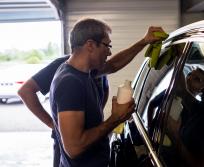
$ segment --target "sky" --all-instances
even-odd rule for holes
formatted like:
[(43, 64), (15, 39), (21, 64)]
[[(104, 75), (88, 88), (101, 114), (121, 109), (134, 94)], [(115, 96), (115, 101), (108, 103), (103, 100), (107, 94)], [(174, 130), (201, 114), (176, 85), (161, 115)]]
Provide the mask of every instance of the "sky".
[(0, 52), (4, 51), (5, 50), (15, 48), (19, 50), (27, 50), (34, 49), (45, 48), (49, 42), (58, 43), (60, 47), (61, 45), (61, 23), (58, 21), (49, 21), (45, 22), (39, 22), (11, 23), (0, 23)]

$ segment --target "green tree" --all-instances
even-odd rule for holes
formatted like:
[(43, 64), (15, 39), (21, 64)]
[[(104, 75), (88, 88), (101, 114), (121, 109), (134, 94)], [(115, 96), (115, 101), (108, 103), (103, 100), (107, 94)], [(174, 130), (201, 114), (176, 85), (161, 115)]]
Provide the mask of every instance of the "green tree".
[(49, 57), (53, 57), (57, 55), (58, 53), (59, 55), (59, 48), (57, 44), (49, 42), (46, 49), (43, 50), (46, 56)]
[(26, 53), (26, 54), (24, 58), (24, 59), (26, 62), (26, 63), (30, 64), (34, 64), (41, 63), (43, 59), (44, 55), (45, 56), (43, 52), (39, 50), (34, 49), (30, 51)]
[(0, 62), (9, 62), (14, 61), (27, 63), (32, 64), (41, 63), (48, 60), (58, 56), (60, 52), (59, 53), (59, 49), (58, 45), (53, 43), (49, 42), (46, 48), (44, 49), (34, 49), (27, 51), (21, 51), (17, 49), (13, 48), (5, 51), (4, 52), (0, 52)]

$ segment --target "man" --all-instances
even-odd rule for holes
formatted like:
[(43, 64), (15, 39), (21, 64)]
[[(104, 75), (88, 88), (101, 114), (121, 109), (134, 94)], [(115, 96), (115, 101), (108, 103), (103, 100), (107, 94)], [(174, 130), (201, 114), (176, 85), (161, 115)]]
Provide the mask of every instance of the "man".
[[(127, 49), (124, 50), (120, 52), (114, 56), (108, 61), (105, 63), (107, 64), (104, 72), (108, 73), (112, 73), (122, 68), (132, 60), (135, 56), (139, 52), (143, 49), (146, 44), (159, 40), (153, 36), (153, 32), (156, 31), (164, 31), (160, 28), (156, 27), (150, 27), (148, 32), (144, 39), (136, 43)], [(34, 79), (30, 79), (25, 83), (19, 91), (19, 94), (27, 106), (36, 116), (48, 126), (52, 128), (53, 128), (53, 124), (52, 119), (50, 116), (44, 109), (40, 103), (37, 97), (36, 92), (42, 89), (39, 87), (38, 83), (37, 85)], [(45, 71), (52, 73), (51, 77), (44, 77), (43, 74), (40, 78), (44, 81), (41, 83), (45, 82), (49, 84), (48, 85), (44, 87), (48, 90), (49, 90), (49, 86), (52, 79), (50, 80), (53, 76), (56, 69), (51, 66), (48, 66)], [(110, 46), (109, 44), (103, 43), (104, 46)], [(58, 63), (58, 67), (60, 64), (62, 63)]]
[[(45, 95), (49, 92), (50, 88), (51, 82), (58, 67), (63, 63), (69, 58), (69, 56), (65, 56), (55, 60), (47, 66), (41, 70), (33, 76), (29, 80), (25, 82), (18, 92), (19, 95), (22, 99), (25, 104), (35, 116), (39, 118), (42, 122), (52, 129), (54, 128), (53, 122), (51, 117), (41, 104), (36, 94), (39, 90), (43, 95)], [(106, 103), (108, 98), (109, 90), (107, 78), (106, 76), (102, 76), (94, 79), (96, 83), (100, 96), (100, 97), (103, 102), (103, 107), (104, 107)], [(53, 150), (54, 148), (53, 161), (53, 166), (55, 167), (59, 167), (60, 157), (60, 149), (58, 145), (58, 143), (56, 139), (56, 135), (53, 130), (52, 135), (53, 140), (54, 138), (54, 143)]]
[(187, 90), (190, 91), (188, 92), (192, 94), (193, 97), (194, 95), (194, 97), (200, 93), (202, 93), (204, 89), (204, 71), (200, 68), (195, 68), (197, 69), (193, 70), (189, 73), (188, 74), (186, 80)]
[(107, 61), (107, 56), (111, 55), (109, 34), (112, 32), (108, 25), (101, 21), (93, 19), (85, 19), (78, 22), (74, 27), (70, 34), (70, 43), (72, 51), (72, 54), (69, 59), (58, 68), (51, 85), (50, 94), (50, 101), (56, 134), (61, 150), (61, 159), (60, 166), (71, 167), (79, 166), (88, 167), (104, 167), (108, 165), (109, 157), (109, 146), (108, 133), (110, 132), (118, 125), (129, 118), (134, 110), (135, 104), (133, 99), (129, 102), (125, 104), (118, 104), (113, 96), (111, 116), (105, 121), (103, 119), (103, 109), (101, 100), (99, 97), (97, 89), (90, 71), (97, 69), (97, 75), (102, 75), (112, 73), (120, 69), (130, 62), (135, 56), (139, 52), (149, 43), (159, 40), (153, 36), (153, 31), (164, 31), (158, 27), (150, 27), (148, 32), (144, 38), (127, 49), (123, 50)]

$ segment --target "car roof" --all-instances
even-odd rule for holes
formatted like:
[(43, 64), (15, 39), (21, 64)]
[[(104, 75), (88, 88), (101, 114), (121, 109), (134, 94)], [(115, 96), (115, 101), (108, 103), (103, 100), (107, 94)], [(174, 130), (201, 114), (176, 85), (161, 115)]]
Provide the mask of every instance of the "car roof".
[(9, 66), (5, 68), (2, 68), (0, 72), (1, 80), (13, 81), (14, 80), (20, 80), (24, 81), (28, 79), (32, 76), (37, 72), (46, 66), (46, 64), (17, 64), (15, 65)]
[(190, 37), (196, 35), (196, 36), (200, 36), (204, 38), (204, 20), (203, 20), (201, 21), (200, 21), (187, 25), (176, 30), (170, 33), (168, 38), (164, 41), (166, 42), (170, 41), (174, 41), (185, 38)]

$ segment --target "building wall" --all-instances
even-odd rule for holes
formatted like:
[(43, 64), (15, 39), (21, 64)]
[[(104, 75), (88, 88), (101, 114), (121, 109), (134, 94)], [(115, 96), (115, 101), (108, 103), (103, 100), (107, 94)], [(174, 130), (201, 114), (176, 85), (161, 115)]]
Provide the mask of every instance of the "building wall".
[(187, 12), (189, 13), (185, 12), (187, 13), (182, 13), (181, 18), (181, 26), (184, 26), (191, 23), (202, 20), (204, 19), (204, 11), (203, 13), (199, 12), (197, 13), (193, 13)]
[[(111, 37), (113, 47), (112, 52), (113, 54), (127, 47), (142, 38), (147, 30), (148, 27), (152, 25), (155, 26), (162, 26), (164, 30), (168, 33), (178, 28), (180, 19), (180, 14), (179, 0), (154, 0), (154, 2), (151, 0), (111, 0), (95, 1), (97, 0), (69, 0), (65, 6), (66, 33), (64, 34), (68, 35), (68, 31), (70, 31), (77, 20), (83, 17), (92, 17), (105, 20), (112, 28), (113, 31)], [(125, 81), (125, 79), (133, 80), (135, 75), (138, 70), (144, 59), (144, 49), (130, 64), (118, 72), (109, 76), (110, 90), (110, 94), (108, 103), (105, 109), (105, 118), (110, 114), (111, 106), (111, 100), (113, 95), (116, 95), (117, 91), (117, 87)], [(65, 49), (68, 51), (68, 48)]]

